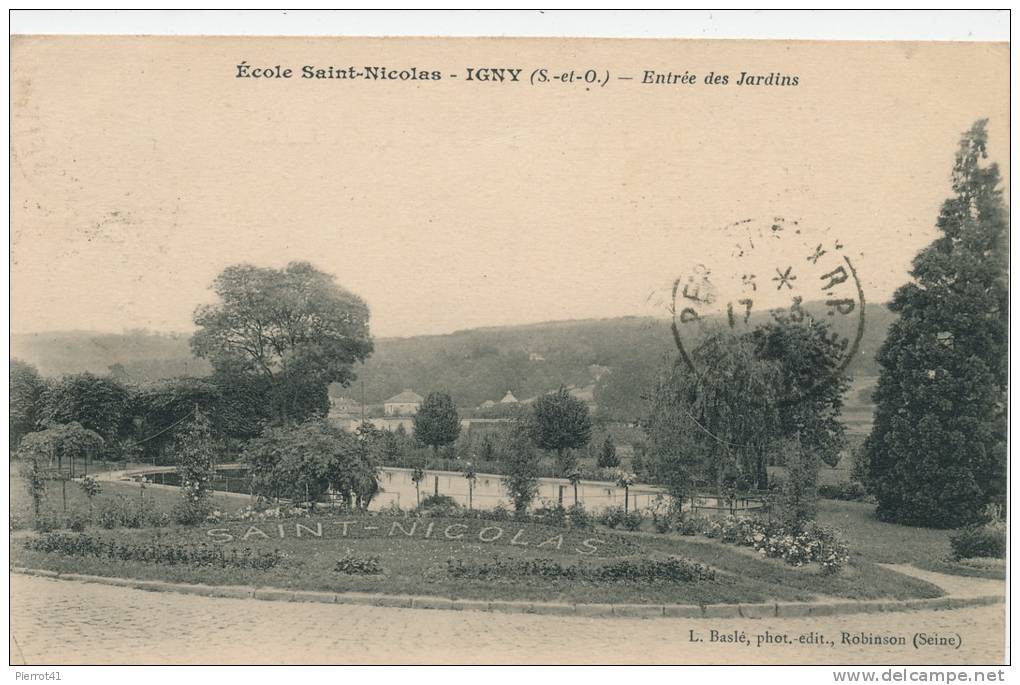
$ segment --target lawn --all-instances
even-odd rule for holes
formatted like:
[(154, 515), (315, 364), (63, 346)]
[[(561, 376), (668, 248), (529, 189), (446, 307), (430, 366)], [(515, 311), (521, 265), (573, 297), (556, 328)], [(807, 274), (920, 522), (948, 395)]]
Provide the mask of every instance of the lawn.
[[(883, 569), (862, 560), (854, 562), (842, 575), (826, 577), (813, 570), (792, 568), (770, 560), (757, 559), (720, 543), (642, 534), (619, 533), (605, 529), (575, 530), (536, 524), (455, 518), (402, 518), (386, 516), (321, 516), (280, 521), (208, 524), (190, 528), (90, 530), (93, 535), (123, 544), (151, 542), (155, 537), (167, 544), (218, 546), (231, 549), (279, 550), (286, 555), (281, 565), (262, 571), (214, 567), (173, 566), (66, 556), (29, 550), (19, 540), (11, 545), (12, 564), (61, 571), (214, 584), (257, 585), (309, 590), (377, 592), (494, 600), (516, 599), (572, 603), (612, 602), (698, 604), (809, 600), (816, 597), (881, 598), (933, 597), (942, 594), (935, 586)], [(673, 554), (710, 565), (719, 571), (715, 580), (686, 581), (583, 581), (541, 576), (493, 579), (455, 578), (447, 573), (447, 560), (486, 561), (498, 554), (501, 558), (551, 558), (563, 564), (598, 565), (625, 558), (663, 558)], [(385, 572), (380, 576), (351, 576), (334, 571), (335, 561), (349, 550), (358, 555), (378, 555)]]
[(1000, 579), (1004, 577), (1003, 573), (988, 569), (979, 569), (952, 561), (949, 537), (953, 531), (904, 526), (880, 521), (874, 516), (875, 505), (868, 503), (820, 500), (817, 522), (839, 529), (848, 542), (853, 558), (879, 563), (910, 564), (925, 569), (944, 573)]
[[(232, 522), (191, 527), (104, 530), (91, 525), (87, 532), (112, 541), (142, 543), (158, 538), (165, 543), (283, 551), (286, 556), (282, 565), (265, 571), (163, 565), (64, 556), (25, 549), (22, 539), (11, 543), (12, 564), (64, 571), (217, 584), (265, 585), (296, 589), (422, 594), (475, 599), (516, 599), (569, 602), (613, 602), (703, 604), (734, 602), (799, 601), (822, 597), (853, 599), (900, 599), (939, 596), (937, 587), (881, 567), (879, 563), (908, 564), (941, 572), (1001, 578), (1001, 572), (950, 561), (949, 531), (906, 527), (877, 521), (872, 504), (821, 500), (817, 521), (837, 528), (850, 544), (851, 562), (839, 575), (822, 576), (816, 568), (794, 568), (779, 561), (757, 557), (748, 550), (699, 537), (617, 532), (603, 528), (583, 531), (534, 524), (468, 519), (409, 519), (380, 516), (334, 516), (251, 523)], [(494, 554), (504, 558), (550, 558), (565, 564), (591, 565), (621, 558), (663, 558), (674, 555), (710, 566), (718, 572), (714, 581), (582, 581), (540, 576), (508, 579), (453, 578), (447, 572), (448, 559), (491, 560)], [(98, 510), (101, 501), (144, 499), (148, 507), (168, 512), (179, 500), (178, 490), (120, 482), (104, 482), (93, 506)], [(333, 571), (336, 560), (348, 550), (358, 555), (378, 555), (386, 573), (380, 576), (350, 576)], [(22, 478), (11, 476), (11, 527), (31, 528), (33, 507)], [(43, 515), (63, 513), (60, 482), (49, 480), (43, 504)], [(88, 500), (76, 482), (66, 483), (68, 512), (88, 513)], [(246, 498), (213, 494), (213, 507), (231, 513), (248, 503)], [(482, 529), (494, 526), (502, 531), (494, 540), (479, 539)], [(413, 535), (403, 532), (417, 521)], [(297, 523), (306, 526), (298, 537)], [(481, 537), (497, 535), (495, 528)], [(284, 525), (282, 538), (276, 525)], [(424, 535), (432, 523), (433, 534)]]
[[(177, 489), (149, 487), (143, 489), (136, 483), (109, 481), (101, 481), (101, 492), (95, 497), (93, 508), (98, 509), (102, 502), (124, 498), (139, 501), (144, 498), (146, 504), (158, 510), (169, 511), (181, 498)], [(10, 505), (10, 526), (12, 530), (31, 528), (34, 521), (33, 504), (24, 479), (18, 475), (11, 474), (9, 483)], [(47, 479), (40, 513), (43, 516), (64, 514), (64, 501), (61, 481)], [(67, 481), (63, 490), (66, 494), (67, 512), (71, 514), (76, 512), (87, 517), (89, 509), (88, 500), (77, 481)], [(247, 498), (230, 497), (215, 493), (211, 497), (212, 505), (225, 511), (234, 511), (246, 505)]]

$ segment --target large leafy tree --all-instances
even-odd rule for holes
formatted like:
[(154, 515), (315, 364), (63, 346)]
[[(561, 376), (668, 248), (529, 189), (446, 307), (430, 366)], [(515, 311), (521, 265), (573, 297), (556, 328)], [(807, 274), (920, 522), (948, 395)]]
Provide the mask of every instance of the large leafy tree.
[(977, 520), (986, 503), (1004, 503), (1006, 483), (1006, 413), (1008, 370), (1008, 222), (997, 164), (986, 162), (986, 121), (979, 121), (962, 137), (952, 172), (953, 195), (943, 203), (936, 225), (941, 235), (914, 258), (910, 281), (897, 290), (889, 307), (899, 315), (877, 357), (883, 369), (874, 396), (877, 405), (874, 427), (865, 447), (869, 483), (878, 501), (877, 514), (883, 520), (938, 527), (953, 527)]
[(43, 410), (40, 419), (43, 423), (58, 423), (63, 424), (78, 423), (85, 428), (96, 432), (108, 443), (114, 443), (122, 432), (126, 431), (130, 423), (131, 392), (127, 387), (109, 377), (96, 376), (90, 373), (65, 376), (59, 381), (49, 385), (43, 395)]
[(368, 327), (369, 311), (362, 299), (336, 284), (334, 277), (305, 262), (293, 262), (281, 270), (244, 265), (229, 266), (215, 280), (212, 286), (220, 302), (199, 307), (193, 317), (198, 328), (190, 343), (196, 356), (208, 359), (218, 371), (247, 374), (263, 379), (267, 384), (267, 398), (273, 418), (279, 423), (300, 421), (312, 415), (324, 415), (328, 409), (328, 385), (333, 381), (347, 386), (354, 378), (353, 364), (366, 359), (373, 349)]
[[(846, 344), (837, 336), (832, 335), (829, 326), (810, 316), (794, 319), (778, 310), (772, 320), (751, 331), (750, 337), (754, 344), (755, 358), (778, 364), (781, 385), (777, 395), (779, 403), (777, 434), (782, 437), (793, 438), (813, 457), (832, 466), (836, 465), (846, 444), (845, 427), (840, 419), (844, 395), (850, 384), (850, 378), (839, 371)], [(766, 465), (759, 460), (759, 473), (763, 473)]]
[(587, 444), (591, 436), (592, 424), (587, 406), (580, 400), (570, 395), (566, 388), (562, 387), (556, 392), (547, 394), (535, 400), (532, 413), (532, 433), (535, 443), (540, 449), (556, 451), (558, 468), (564, 476), (576, 466), (566, 458), (566, 451), (583, 447)]
[(13, 358), (10, 363), (9, 392), (9, 426), (11, 447), (16, 448), (22, 437), (37, 428), (42, 413), (42, 399), (46, 386), (45, 382), (33, 365)]
[(843, 347), (830, 336), (828, 326), (809, 316), (796, 320), (777, 312), (771, 321), (739, 336), (720, 329), (710, 332), (693, 353), (693, 367), (677, 363), (664, 374), (653, 394), (651, 410), (645, 422), (650, 442), (653, 476), (680, 497), (698, 484), (713, 485), (720, 490), (733, 487), (767, 489), (769, 461), (782, 463), (790, 443), (808, 452), (812, 458), (834, 462), (844, 442), (843, 426), (838, 421), (847, 379), (838, 372)]
[(726, 484), (763, 485), (767, 476), (763, 474), (766, 453), (779, 434), (779, 408), (782, 376), (780, 363), (757, 357), (755, 343), (748, 337), (716, 330), (692, 354), (693, 368), (680, 364), (673, 365), (661, 378), (653, 395), (651, 412), (644, 423), (649, 439), (654, 479), (667, 487), (674, 497), (682, 498), (698, 485), (714, 485), (721, 490)]
[(283, 497), (296, 501), (317, 500), (331, 488), (347, 503), (358, 501), (364, 506), (378, 492), (377, 471), (374, 460), (376, 435), (362, 430), (356, 436), (343, 431), (324, 420), (310, 420), (301, 424), (268, 428), (262, 435), (249, 442), (245, 448), (244, 461), (250, 465), (253, 491), (265, 497)]
[(460, 433), (460, 420), (457, 408), (450, 395), (440, 392), (431, 392), (422, 403), (414, 417), (413, 426), (413, 435), (420, 443), (432, 447), (434, 455), (441, 446), (450, 444), (456, 441)]
[(186, 377), (166, 379), (140, 387), (134, 394), (132, 405), (133, 434), (130, 440), (147, 459), (156, 459), (172, 446), (175, 439), (185, 428), (186, 419), (198, 409), (208, 417), (210, 433), (228, 450), (236, 443), (256, 436), (269, 416), (264, 400), (266, 383), (260, 378), (239, 374), (227, 376), (219, 372), (209, 377), (198, 378)]

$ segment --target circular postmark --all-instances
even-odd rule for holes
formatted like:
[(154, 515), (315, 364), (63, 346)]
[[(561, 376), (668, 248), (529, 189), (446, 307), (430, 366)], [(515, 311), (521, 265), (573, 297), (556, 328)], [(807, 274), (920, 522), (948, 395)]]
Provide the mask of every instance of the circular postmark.
[(835, 373), (840, 375), (858, 352), (865, 327), (865, 297), (855, 265), (845, 243), (827, 230), (808, 230), (795, 220), (775, 217), (767, 220), (747, 219), (728, 225), (716, 235), (715, 243), (702, 258), (690, 264), (673, 282), (671, 292), (672, 333), (682, 361), (695, 371), (695, 351), (709, 328), (727, 328), (736, 333), (745, 332), (781, 313), (797, 323), (809, 316), (827, 323), (830, 337), (839, 344), (842, 351)]

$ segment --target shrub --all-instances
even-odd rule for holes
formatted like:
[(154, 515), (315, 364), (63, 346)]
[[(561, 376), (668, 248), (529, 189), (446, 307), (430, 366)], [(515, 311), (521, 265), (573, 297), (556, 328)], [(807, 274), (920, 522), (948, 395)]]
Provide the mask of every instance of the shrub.
[(542, 506), (533, 510), (528, 518), (534, 522), (554, 526), (564, 526), (566, 521), (567, 513), (562, 505), (544, 502)]
[(950, 543), (954, 559), (979, 558), (1005, 558), (1006, 552), (1006, 527), (1004, 521), (993, 521), (985, 524), (969, 526), (961, 529), (950, 536)]
[(648, 514), (652, 521), (655, 531), (662, 534), (669, 532), (676, 526), (676, 519), (680, 517), (681, 513), (678, 507), (673, 500), (668, 499), (659, 493), (651, 502), (647, 509)]
[(864, 500), (867, 496), (867, 492), (863, 485), (856, 481), (843, 482), (845, 483), (819, 485), (817, 489), (818, 496), (821, 498), (846, 501), (857, 501)]
[(512, 519), (514, 515), (510, 510), (501, 503), (498, 503), (496, 507), (484, 513), (481, 517), (496, 521), (508, 521)]
[(428, 515), (435, 516), (446, 516), (455, 512), (460, 509), (460, 505), (450, 496), (439, 494), (433, 494), (422, 499), (418, 507), (419, 511)]
[(588, 529), (593, 527), (594, 523), (594, 517), (585, 510), (583, 504), (579, 503), (567, 508), (567, 518), (572, 528), (583, 529)]
[(375, 575), (382, 574), (384, 570), (381, 564), (381, 558), (377, 555), (358, 555), (348, 548), (345, 552), (343, 556), (339, 558), (334, 567), (335, 572), (352, 575)]
[(632, 511), (624, 514), (620, 522), (623, 528), (629, 531), (637, 531), (640, 527), (644, 520), (644, 517), (642, 513), (638, 511)]
[(378, 514), (384, 516), (402, 517), (406, 514), (396, 501), (394, 500), (387, 505), (379, 509)]
[(141, 528), (151, 523), (158, 515), (144, 502), (124, 497), (120, 497), (115, 499), (105, 500), (101, 502), (96, 513), (96, 521), (101, 528), (110, 529), (119, 527), (132, 528)]
[(71, 530), (77, 532), (83, 532), (87, 527), (89, 520), (87, 516), (79, 512), (71, 512), (64, 514), (48, 513), (42, 514), (34, 520), (34, 527), (36, 531), (45, 533), (60, 530)]
[(694, 536), (708, 529), (708, 519), (704, 517), (695, 517), (685, 516), (680, 518), (676, 526), (676, 531), (682, 535), (687, 536)]
[(196, 525), (205, 521), (211, 512), (211, 507), (205, 499), (199, 499), (195, 500), (188, 498), (182, 498), (182, 500), (174, 505), (171, 511), (171, 517), (175, 523), (188, 526)]
[(600, 524), (610, 528), (617, 528), (623, 522), (625, 515), (623, 508), (619, 506), (613, 506), (605, 509), (597, 516), (597, 520)]
[(798, 440), (787, 443), (786, 456), (786, 476), (781, 484), (779, 500), (779, 517), (789, 529), (798, 529), (814, 518), (817, 507), (817, 482), (819, 465), (817, 456), (802, 446)]

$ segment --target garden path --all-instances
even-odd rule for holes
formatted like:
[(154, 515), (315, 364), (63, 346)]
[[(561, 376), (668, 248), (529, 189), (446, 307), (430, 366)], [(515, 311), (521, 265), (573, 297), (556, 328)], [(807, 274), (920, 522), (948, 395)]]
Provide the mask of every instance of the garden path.
[[(11, 576), (11, 663), (50, 664), (195, 664), (520, 663), (784, 663), (788, 664), (1001, 663), (1005, 660), (1005, 610), (1002, 604), (951, 610), (766, 619), (662, 619), (595, 618), (405, 609), (367, 606), (273, 602), (163, 593), (15, 574)], [(917, 633), (962, 636), (962, 645), (916, 648), (912, 642)], [(854, 644), (854, 637), (860, 634), (905, 638), (902, 645)], [(746, 633), (749, 644), (712, 641), (710, 631), (723, 635)], [(788, 636), (792, 644), (755, 644), (766, 633)], [(690, 641), (692, 629), (704, 642)], [(800, 645), (801, 637), (818, 642)]]

